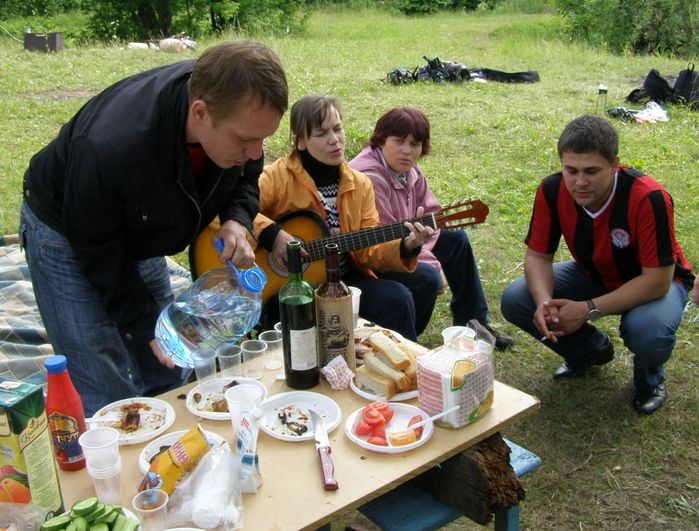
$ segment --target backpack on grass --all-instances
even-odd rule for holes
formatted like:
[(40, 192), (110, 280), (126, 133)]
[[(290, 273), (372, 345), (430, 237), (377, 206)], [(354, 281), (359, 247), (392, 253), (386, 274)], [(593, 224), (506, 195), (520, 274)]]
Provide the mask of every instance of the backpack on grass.
[(672, 94), (669, 100), (672, 103), (687, 105), (691, 110), (699, 110), (699, 72), (695, 71), (693, 63), (689, 63), (686, 68), (679, 73), (672, 90)]

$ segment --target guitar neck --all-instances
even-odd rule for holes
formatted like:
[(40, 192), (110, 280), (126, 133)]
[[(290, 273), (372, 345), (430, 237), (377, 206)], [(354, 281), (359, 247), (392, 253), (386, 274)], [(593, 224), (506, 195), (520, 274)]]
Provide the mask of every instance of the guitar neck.
[[(405, 220), (398, 222), (367, 228), (344, 234), (339, 234), (329, 237), (305, 242), (303, 246), (309, 254), (306, 261), (310, 262), (326, 258), (325, 245), (329, 243), (337, 243), (341, 253), (348, 252), (402, 238), (408, 235), (410, 231), (404, 226)], [(437, 230), (437, 225), (434, 214), (424, 216), (407, 220), (413, 223), (419, 223)]]

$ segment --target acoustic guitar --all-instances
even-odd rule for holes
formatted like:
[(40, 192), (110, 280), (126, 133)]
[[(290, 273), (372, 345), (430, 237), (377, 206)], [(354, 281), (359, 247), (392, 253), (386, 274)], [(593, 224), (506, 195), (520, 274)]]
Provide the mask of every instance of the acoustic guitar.
[[(417, 222), (435, 229), (452, 230), (484, 222), (489, 211), (488, 206), (479, 200), (463, 200), (442, 207), (438, 212), (402, 221), (362, 229), (347, 233), (330, 236), (328, 228), (323, 219), (314, 212), (300, 211), (286, 215), (277, 221), (281, 228), (301, 241), (303, 248), (310, 254), (304, 261), (304, 279), (314, 285), (319, 285), (325, 278), (324, 264), (321, 260), (325, 258), (325, 244), (330, 243), (337, 243), (341, 253), (353, 251), (394, 240), (403, 238), (409, 234), (409, 230), (402, 224), (406, 221)], [(197, 237), (189, 252), (192, 275), (195, 279), (210, 269), (222, 267), (218, 253), (210, 243), (218, 228), (218, 223), (214, 223), (203, 230)], [(263, 304), (278, 292), (287, 281), (286, 270), (278, 265), (269, 252), (260, 246), (256, 251), (256, 262), (267, 274), (268, 281), (262, 293)]]

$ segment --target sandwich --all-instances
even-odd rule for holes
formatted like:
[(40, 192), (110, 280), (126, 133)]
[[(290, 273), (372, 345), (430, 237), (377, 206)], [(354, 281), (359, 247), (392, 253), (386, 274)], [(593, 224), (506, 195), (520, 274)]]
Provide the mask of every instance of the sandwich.
[(393, 380), (380, 374), (377, 374), (365, 365), (356, 368), (355, 377), (355, 382), (358, 387), (364, 390), (386, 399), (392, 398), (396, 393), (396, 386)]
[(399, 392), (409, 391), (411, 386), (411, 380), (405, 373), (395, 368), (381, 359), (375, 352), (366, 352), (364, 358), (365, 365), (367, 366), (374, 372), (390, 379), (394, 382)]
[(381, 361), (395, 369), (401, 371), (409, 367), (411, 363), (410, 359), (403, 350), (399, 348), (397, 343), (382, 333), (378, 332), (370, 335), (369, 340), (374, 351)]

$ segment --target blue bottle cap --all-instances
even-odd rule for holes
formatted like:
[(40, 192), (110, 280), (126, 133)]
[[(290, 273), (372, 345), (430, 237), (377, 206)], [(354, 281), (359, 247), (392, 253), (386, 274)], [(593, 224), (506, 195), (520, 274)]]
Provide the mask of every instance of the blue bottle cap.
[(63, 355), (55, 355), (47, 358), (44, 362), (45, 367), (49, 374), (59, 374), (66, 370), (67, 364), (67, 358)]
[[(267, 277), (264, 271), (255, 262), (249, 269), (242, 269), (238, 268), (229, 260), (227, 260), (227, 265), (234, 270), (238, 280), (243, 287), (249, 291), (255, 293), (262, 291), (267, 283)], [(219, 252), (223, 252), (223, 243), (221, 239), (215, 240), (215, 247)]]

